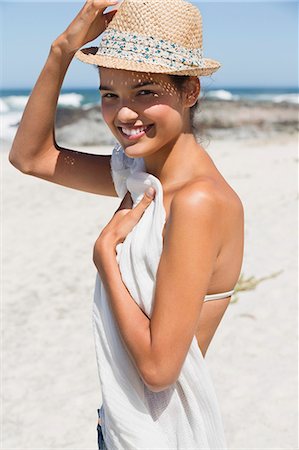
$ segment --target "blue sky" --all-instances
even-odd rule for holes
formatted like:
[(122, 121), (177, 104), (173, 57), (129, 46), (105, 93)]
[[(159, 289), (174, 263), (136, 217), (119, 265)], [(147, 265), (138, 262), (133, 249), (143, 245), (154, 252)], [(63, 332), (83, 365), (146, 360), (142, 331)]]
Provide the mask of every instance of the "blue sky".
[[(205, 0), (198, 2), (194, 0), (191, 2), (198, 6), (202, 14), (203, 24), (203, 48), (204, 56), (221, 61), (222, 67), (210, 77), (214, 86), (244, 87), (296, 87), (298, 83), (298, 3), (294, 1), (236, 1), (232, 2), (222, 1), (215, 2)], [(84, 1), (55, 1), (17, 2), (0, 0), (1, 66), (1, 87), (33, 87), (46, 60), (52, 42), (68, 25), (83, 6)], [(62, 87), (94, 87), (98, 85), (97, 73), (92, 66), (73, 59)]]

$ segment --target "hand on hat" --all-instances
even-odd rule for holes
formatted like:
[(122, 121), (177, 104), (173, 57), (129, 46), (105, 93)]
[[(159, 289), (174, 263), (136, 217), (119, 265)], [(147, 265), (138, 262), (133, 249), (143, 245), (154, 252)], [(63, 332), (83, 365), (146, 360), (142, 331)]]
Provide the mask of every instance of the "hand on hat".
[[(94, 246), (93, 260), (96, 265), (98, 265), (99, 261), (107, 249), (112, 248), (115, 250), (116, 245), (123, 242), (129, 233), (139, 221), (147, 207), (150, 205), (155, 196), (155, 190), (152, 188), (148, 188), (140, 202), (133, 208), (132, 207), (133, 203), (130, 192), (128, 191), (121, 203), (119, 207), (115, 212), (112, 218), (102, 231), (97, 240)], [(153, 195), (149, 194), (152, 189)]]
[(77, 15), (66, 29), (54, 42), (56, 45), (60, 45), (69, 52), (75, 52), (89, 42), (101, 35), (108, 25), (117, 11), (117, 8), (104, 14), (103, 12), (107, 7), (118, 4), (118, 0), (87, 0), (82, 8)]

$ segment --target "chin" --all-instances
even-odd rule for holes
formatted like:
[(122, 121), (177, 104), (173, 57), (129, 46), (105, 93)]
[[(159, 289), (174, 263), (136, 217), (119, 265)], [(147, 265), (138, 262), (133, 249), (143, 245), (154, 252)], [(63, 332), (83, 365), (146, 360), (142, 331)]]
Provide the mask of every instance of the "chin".
[(132, 146), (133, 145), (125, 146), (121, 144), (123, 148), (126, 155), (131, 158), (140, 158), (144, 156), (145, 156), (145, 154), (144, 152), (136, 151), (130, 151), (130, 149)]

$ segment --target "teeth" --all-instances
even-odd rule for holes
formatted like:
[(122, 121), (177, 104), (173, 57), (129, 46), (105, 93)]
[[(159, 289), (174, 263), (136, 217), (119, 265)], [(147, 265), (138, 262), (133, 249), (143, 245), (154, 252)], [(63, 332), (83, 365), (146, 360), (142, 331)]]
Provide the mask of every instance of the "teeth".
[(149, 127), (139, 127), (141, 128), (137, 128), (133, 130), (132, 129), (122, 128), (123, 133), (127, 134), (128, 135), (136, 135), (147, 129)]

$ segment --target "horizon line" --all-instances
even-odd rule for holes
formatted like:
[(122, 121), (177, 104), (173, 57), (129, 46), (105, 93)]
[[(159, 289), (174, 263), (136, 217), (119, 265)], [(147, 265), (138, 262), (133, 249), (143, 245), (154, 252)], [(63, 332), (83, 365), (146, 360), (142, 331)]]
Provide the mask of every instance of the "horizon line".
[[(299, 92), (299, 86), (281, 85), (273, 85), (269, 86), (261, 85), (215, 85), (210, 89), (229, 88), (236, 88), (243, 89), (241, 88), (269, 89), (273, 88), (278, 89), (286, 89), (284, 88), (293, 89), (297, 89)], [(61, 88), (60, 92), (64, 90), (65, 89), (93, 89), (97, 92), (98, 92), (98, 88), (95, 84), (94, 88), (93, 86), (82, 86), (79, 85), (75, 86), (66, 86)], [(0, 88), (0, 92), (6, 90), (31, 90), (35, 87), (22, 86), (24, 87), (9, 86), (11, 87), (2, 87)], [(206, 85), (203, 89), (209, 89)]]

